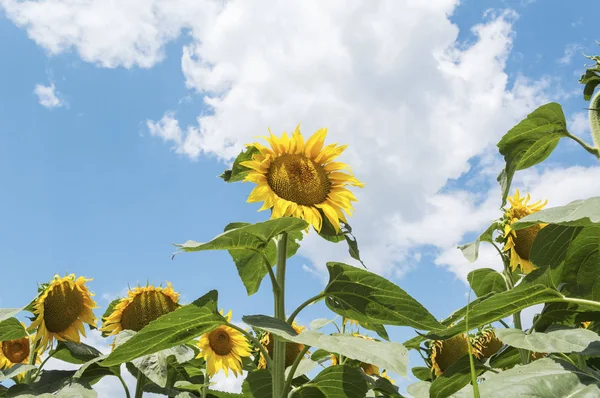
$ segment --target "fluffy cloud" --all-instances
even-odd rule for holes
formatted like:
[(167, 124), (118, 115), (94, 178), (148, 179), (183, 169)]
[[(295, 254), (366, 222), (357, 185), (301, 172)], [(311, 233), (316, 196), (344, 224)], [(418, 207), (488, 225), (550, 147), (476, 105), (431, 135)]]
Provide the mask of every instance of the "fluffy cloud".
[(582, 52), (583, 48), (581, 45), (574, 43), (573, 43), (566, 45), (563, 56), (556, 61), (560, 64), (565, 65), (566, 65), (570, 64), (575, 55), (579, 52), (580, 53)]
[(50, 109), (63, 106), (65, 105), (65, 101), (59, 98), (59, 93), (55, 90), (56, 88), (54, 83), (50, 83), (50, 85), (46, 86), (39, 84), (35, 86), (34, 92), (38, 97), (39, 103), (43, 106)]

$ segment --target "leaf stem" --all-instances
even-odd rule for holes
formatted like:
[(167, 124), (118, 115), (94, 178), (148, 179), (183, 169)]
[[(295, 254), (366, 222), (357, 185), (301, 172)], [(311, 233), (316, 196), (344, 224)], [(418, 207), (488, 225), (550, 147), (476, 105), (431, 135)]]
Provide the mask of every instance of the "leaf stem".
[(469, 289), (468, 302), (465, 317), (465, 324), (467, 340), (468, 353), (469, 357), (470, 367), (471, 380), (474, 398), (480, 398), (479, 388), (477, 382), (477, 375), (475, 370), (475, 366), (473, 356), (471, 341), (469, 334), (469, 329), (468, 325), (469, 317), (469, 310), (471, 299), (470, 301), (471, 293), (472, 289)]
[[(28, 364), (31, 365), (35, 365), (36, 360), (39, 346), (40, 340), (37, 340), (33, 345), (33, 349), (30, 354)], [(33, 369), (27, 371), (25, 379), (26, 380), (26, 384), (31, 384), (32, 380)], [(37, 374), (39, 371), (35, 373), (37, 377)]]
[(582, 305), (591, 306), (593, 307), (600, 308), (600, 302), (590, 300), (574, 298), (567, 297), (563, 297), (562, 301), (565, 302), (577, 304)]
[(123, 387), (125, 392), (126, 398), (130, 398), (130, 392), (125, 382), (120, 374), (120, 372), (117, 376), (121, 383)]
[(206, 370), (205, 368), (204, 373), (204, 379), (201, 396), (202, 398), (206, 398), (207, 396), (207, 392), (209, 384), (210, 379)]
[(275, 275), (273, 271), (272, 266), (269, 260), (266, 256), (264, 252), (261, 250), (256, 249), (254, 251), (260, 254), (263, 260), (263, 262), (269, 274), (271, 281), (274, 294), (277, 294), (280, 288)]
[[(287, 253), (287, 244), (288, 236), (287, 232), (282, 232), (279, 236), (277, 244), (277, 257), (276, 280), (279, 288), (277, 292), (274, 291), (274, 306), (275, 318), (285, 321), (285, 277)], [(272, 335), (274, 340), (273, 351), (273, 361), (271, 370), (272, 378), (272, 386), (273, 398), (277, 398), (282, 396), (285, 380), (285, 364), (286, 342), (278, 336)]]
[(135, 394), (134, 398), (141, 398), (143, 395), (143, 388), (145, 381), (145, 376), (138, 368), (137, 377), (136, 387)]
[(568, 137), (572, 139), (578, 143), (588, 152), (600, 159), (600, 154), (599, 150), (591, 146), (582, 140), (578, 137), (571, 134), (567, 132), (567, 137)]
[(506, 328), (510, 328), (510, 326), (505, 322), (501, 319), (499, 319), (498, 322), (499, 322)]
[(295, 318), (301, 310), (302, 310), (309, 305), (313, 303), (318, 301), (323, 298), (327, 295), (323, 292), (317, 295), (310, 298), (303, 303), (297, 308), (294, 311), (290, 316), (287, 321), (288, 324), (292, 325)]
[(245, 330), (231, 323), (227, 323), (227, 326), (232, 328), (243, 334), (249, 340), (257, 346), (257, 347), (265, 358), (268, 368), (272, 368), (272, 361), (267, 351), (263, 346), (258, 339), (257, 339), (251, 334)]
[(294, 374), (305, 355), (311, 347), (305, 345), (302, 351), (299, 353), (294, 362), (291, 366), (287, 377), (285, 383), (281, 397), (286, 397), (287, 393), (291, 386), (294, 376)]
[(47, 356), (42, 362), (36, 371), (36, 372), (32, 377), (32, 378), (30, 379), (35, 380), (48, 360), (54, 356), (55, 352), (53, 352)]
[[(510, 265), (507, 258), (503, 256), (504, 269), (503, 272), (507, 281), (509, 284), (509, 290), (514, 288), (514, 282), (510, 268)], [(518, 349), (521, 359), (522, 364), (529, 364), (531, 356), (529, 351), (524, 349)], [(513, 323), (515, 328), (522, 330), (521, 315), (521, 311), (518, 311), (513, 314)]]

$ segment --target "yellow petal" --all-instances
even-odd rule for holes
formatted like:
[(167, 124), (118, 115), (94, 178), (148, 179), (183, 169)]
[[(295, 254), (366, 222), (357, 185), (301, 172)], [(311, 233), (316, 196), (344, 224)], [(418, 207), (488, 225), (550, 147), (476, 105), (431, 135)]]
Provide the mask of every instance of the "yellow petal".
[(269, 194), (270, 190), (269, 186), (265, 184), (260, 184), (262, 185), (257, 185), (252, 191), (249, 196), (247, 200), (248, 203), (258, 202), (264, 200), (267, 196)]
[(327, 128), (323, 128), (316, 131), (307, 141), (305, 147), (305, 155), (310, 158), (314, 160), (319, 154), (322, 150), (327, 133)]
[(337, 157), (346, 149), (347, 145), (337, 146), (334, 144), (330, 144), (322, 150), (320, 154), (316, 157), (315, 162), (319, 164), (323, 164), (327, 163), (331, 161)]

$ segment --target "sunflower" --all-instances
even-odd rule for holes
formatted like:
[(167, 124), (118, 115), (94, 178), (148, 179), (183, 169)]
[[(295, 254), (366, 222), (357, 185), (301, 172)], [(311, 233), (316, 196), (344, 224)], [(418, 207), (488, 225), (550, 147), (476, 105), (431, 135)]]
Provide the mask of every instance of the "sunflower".
[(97, 307), (95, 302), (91, 299), (93, 295), (84, 284), (92, 279), (81, 277), (77, 278), (72, 274), (61, 278), (58, 274), (49, 284), (42, 286), (42, 291), (35, 301), (34, 308), (35, 319), (28, 330), (37, 329), (35, 340), (43, 351), (52, 344), (54, 338), (61, 341), (81, 342), (79, 333), (85, 337), (84, 322), (95, 327), (96, 319), (92, 309)]
[(343, 324), (345, 327), (348, 323), (349, 325), (350, 326), (354, 326), (358, 328), (360, 325), (358, 321), (343, 317)]
[[(292, 365), (297, 357), (301, 352), (304, 348), (304, 345), (296, 343), (286, 342), (285, 366), (286, 368)], [(272, 337), (271, 333), (267, 333), (261, 338), (261, 343), (271, 357), (273, 356), (274, 346), (274, 341)], [(258, 369), (265, 369), (267, 364), (266, 360), (261, 353), (258, 365)], [(293, 322), (292, 327), (298, 334), (305, 330), (305, 327), (299, 325)]]
[[(251, 349), (248, 341), (244, 335), (238, 331), (226, 325), (222, 325), (211, 331), (201, 336), (197, 344), (200, 350), (197, 358), (204, 358), (206, 362), (206, 370), (209, 376), (212, 376), (220, 370), (224, 370), (226, 377), (230, 369), (236, 377), (242, 374), (242, 357), (249, 357), (251, 354)], [(228, 323), (231, 319), (231, 310), (225, 317)]]
[(540, 210), (547, 204), (547, 200), (543, 202), (539, 201), (529, 205), (530, 196), (528, 193), (526, 197), (521, 197), (517, 189), (516, 194), (508, 199), (511, 205), (511, 207), (505, 211), (504, 218), (504, 236), (505, 242), (504, 247), (504, 251), (510, 251), (510, 268), (514, 271), (519, 267), (526, 275), (535, 269), (530, 260), (530, 253), (533, 242), (541, 229), (546, 224), (536, 224), (524, 229), (516, 231), (511, 228), (512, 224), (524, 217)]
[(109, 335), (114, 335), (123, 330), (132, 330), (137, 332), (154, 320), (161, 316), (173, 311), (178, 307), (179, 294), (173, 290), (171, 283), (167, 282), (167, 288), (153, 286), (139, 287), (129, 290), (127, 297), (121, 299), (115, 306), (111, 314), (103, 320), (103, 324), (101, 331)]
[(250, 161), (244, 161), (239, 164), (252, 170), (243, 180), (258, 184), (249, 196), (248, 202), (264, 202), (259, 211), (272, 209), (271, 219), (289, 216), (304, 219), (319, 232), (323, 224), (324, 215), (337, 232), (341, 229), (340, 221), (346, 223), (346, 218), (343, 211), (350, 215), (353, 211), (352, 202), (357, 200), (352, 192), (346, 189), (347, 185), (361, 187), (365, 186), (354, 177), (345, 163), (332, 161), (345, 150), (346, 145), (331, 144), (324, 147), (324, 142), (327, 132), (327, 128), (319, 129), (305, 142), (298, 126), (290, 138), (285, 131), (280, 139), (271, 133), (269, 137), (264, 137), (270, 145), (270, 149), (258, 143), (247, 145), (255, 147), (258, 151)]
[[(9, 368), (17, 364), (27, 364), (30, 356), (33, 336), (28, 336), (22, 338), (0, 342), (0, 370)], [(18, 379), (22, 379), (27, 372), (24, 372), (16, 376)], [(41, 359), (39, 354), (36, 358), (36, 363), (40, 365)]]
[(500, 350), (503, 345), (502, 341), (498, 339), (493, 330), (494, 329), (488, 329), (483, 331), (480, 335), (476, 337), (473, 345), (474, 351), (475, 356), (479, 359), (485, 359), (490, 357)]
[(467, 337), (464, 333), (458, 335), (446, 340), (435, 340), (432, 345), (432, 350), (430, 358), (436, 377), (438, 377), (449, 367), (464, 355), (468, 354), (468, 344)]

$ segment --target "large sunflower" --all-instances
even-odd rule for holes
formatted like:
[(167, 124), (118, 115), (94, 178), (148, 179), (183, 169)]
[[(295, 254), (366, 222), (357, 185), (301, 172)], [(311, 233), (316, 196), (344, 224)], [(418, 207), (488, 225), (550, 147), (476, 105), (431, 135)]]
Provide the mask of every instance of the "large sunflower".
[(430, 358), (435, 375), (438, 377), (449, 367), (464, 355), (468, 354), (468, 344), (467, 337), (464, 333), (458, 335), (446, 340), (438, 340), (433, 342), (431, 354)]
[(322, 230), (323, 214), (338, 232), (340, 228), (340, 221), (346, 222), (344, 211), (350, 215), (353, 210), (351, 202), (357, 200), (352, 192), (345, 188), (349, 185), (364, 187), (351, 173), (347, 164), (332, 161), (343, 152), (347, 145), (330, 144), (324, 147), (324, 142), (327, 132), (326, 128), (318, 130), (305, 142), (298, 126), (290, 138), (285, 131), (280, 139), (271, 133), (269, 137), (263, 137), (269, 142), (270, 148), (257, 143), (252, 144), (258, 151), (250, 161), (240, 162), (242, 166), (252, 169), (244, 180), (258, 184), (249, 196), (248, 202), (265, 201), (259, 211), (272, 209), (271, 218), (290, 216), (304, 219), (318, 231)]
[(43, 286), (43, 290), (35, 301), (34, 308), (35, 319), (28, 330), (37, 329), (35, 341), (40, 343), (40, 348), (43, 350), (52, 344), (54, 338), (64, 341), (80, 342), (80, 334), (85, 336), (84, 323), (94, 326), (96, 325), (96, 318), (92, 310), (97, 304), (91, 299), (93, 295), (84, 284), (90, 280), (83, 277), (76, 278), (74, 274), (62, 278), (57, 274), (49, 284)]
[[(252, 354), (249, 343), (244, 335), (238, 331), (226, 325), (222, 325), (211, 331), (201, 336), (198, 345), (200, 352), (197, 356), (204, 358), (206, 362), (206, 370), (209, 376), (212, 376), (222, 369), (227, 376), (230, 369), (236, 377), (242, 374), (242, 357), (248, 357)], [(225, 317), (229, 323), (231, 319), (231, 311)]]
[(129, 290), (127, 297), (121, 299), (115, 306), (111, 314), (103, 320), (103, 325), (101, 329), (104, 333), (111, 335), (116, 334), (123, 330), (132, 330), (137, 332), (154, 320), (178, 308), (179, 293), (175, 292), (172, 287), (171, 283), (167, 282), (167, 288), (151, 286), (139, 287)]
[[(292, 365), (297, 357), (301, 352), (305, 348), (303, 344), (294, 343), (290, 342), (286, 342), (285, 366), (286, 368)], [(273, 356), (274, 348), (274, 340), (272, 334), (267, 332), (261, 339), (261, 343), (271, 357)], [(258, 369), (265, 369), (267, 366), (266, 358), (261, 353), (258, 365)], [(292, 326), (295, 331), (299, 334), (305, 330), (305, 327), (299, 325), (293, 322)]]
[(530, 196), (528, 193), (526, 197), (521, 197), (517, 189), (516, 194), (507, 199), (512, 206), (505, 211), (504, 220), (504, 239), (505, 237), (504, 251), (510, 251), (510, 267), (514, 272), (519, 266), (523, 273), (527, 274), (534, 270), (534, 266), (530, 260), (530, 253), (533, 242), (541, 229), (546, 224), (538, 224), (516, 231), (511, 228), (512, 224), (524, 217), (540, 210), (547, 204), (547, 201), (538, 201), (529, 205)]

